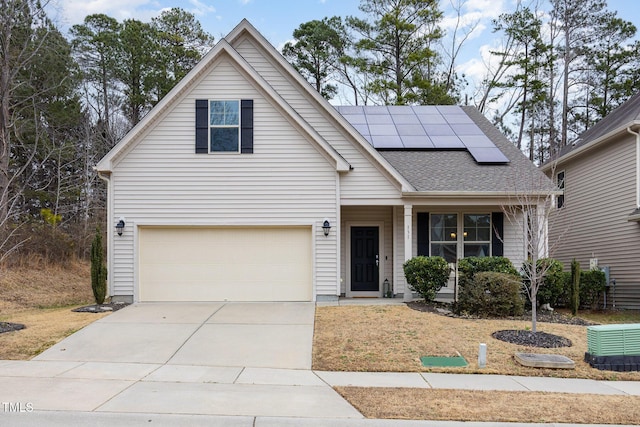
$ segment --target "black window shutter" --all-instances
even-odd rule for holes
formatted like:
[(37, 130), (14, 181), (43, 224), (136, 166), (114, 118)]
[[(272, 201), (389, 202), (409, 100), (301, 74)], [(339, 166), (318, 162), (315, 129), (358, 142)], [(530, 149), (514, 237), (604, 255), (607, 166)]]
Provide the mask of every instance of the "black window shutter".
[(195, 152), (197, 154), (208, 153), (208, 135), (209, 131), (208, 118), (209, 113), (208, 104), (208, 100), (203, 100), (199, 99), (195, 101)]
[(503, 227), (504, 220), (504, 216), (503, 212), (493, 212), (492, 215), (493, 235), (492, 238), (492, 256), (504, 256), (504, 246), (503, 242), (504, 238), (504, 225)]
[(241, 153), (253, 153), (253, 100), (241, 100)]
[(423, 212), (419, 212), (417, 215), (417, 256), (429, 256), (430, 235), (429, 224), (429, 213)]

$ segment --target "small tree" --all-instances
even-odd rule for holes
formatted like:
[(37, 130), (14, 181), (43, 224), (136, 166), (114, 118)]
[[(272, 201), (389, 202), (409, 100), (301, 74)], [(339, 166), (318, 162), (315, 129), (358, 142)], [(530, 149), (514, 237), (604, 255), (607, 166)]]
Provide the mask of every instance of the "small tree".
[(98, 226), (91, 248), (91, 284), (96, 304), (100, 305), (104, 302), (106, 295), (106, 285), (107, 271), (104, 259), (104, 253), (102, 244), (102, 240), (100, 228)]
[[(538, 260), (553, 256), (553, 249), (561, 240), (565, 230), (554, 236), (554, 241), (549, 241), (549, 228), (552, 222), (557, 222), (561, 215), (554, 200), (559, 193), (558, 187), (545, 175), (540, 170), (534, 169), (527, 175), (514, 176), (514, 188), (510, 196), (510, 202), (501, 206), (506, 218), (514, 227), (522, 230), (522, 237), (528, 260), (520, 268), (527, 297), (531, 303), (532, 332), (537, 332), (537, 309), (538, 291), (543, 284), (545, 277), (553, 266), (553, 263), (541, 262)], [(552, 167), (549, 173), (553, 176), (556, 169)]]
[(579, 262), (573, 259), (571, 265), (571, 281), (572, 285), (571, 300), (571, 306), (573, 316), (577, 315), (580, 303), (580, 266)]
[(444, 258), (437, 256), (430, 257), (418, 256), (406, 261), (403, 265), (404, 272), (407, 282), (411, 288), (421, 295), (427, 302), (434, 300), (438, 291), (447, 283), (450, 272), (450, 267)]

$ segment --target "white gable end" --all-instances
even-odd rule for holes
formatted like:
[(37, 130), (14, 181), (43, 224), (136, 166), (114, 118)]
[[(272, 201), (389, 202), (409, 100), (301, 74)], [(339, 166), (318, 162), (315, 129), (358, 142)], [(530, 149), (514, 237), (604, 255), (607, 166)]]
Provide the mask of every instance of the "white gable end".
[[(315, 286), (317, 292), (335, 293), (337, 255), (335, 251), (321, 249), (327, 245), (335, 245), (335, 241), (325, 238), (319, 225), (325, 217), (335, 220), (338, 214), (337, 188), (337, 171), (325, 154), (267, 97), (247, 78), (230, 58), (223, 55), (199, 82), (170, 108), (127, 150), (126, 155), (118, 156), (112, 173), (111, 190), (116, 196), (114, 202), (114, 220), (123, 216), (131, 230), (136, 226), (175, 225), (214, 226), (278, 226), (282, 225), (307, 226), (321, 235), (321, 239), (313, 239), (314, 251), (326, 267), (316, 269)], [(252, 99), (254, 106), (254, 152), (250, 154), (195, 154), (195, 103), (196, 99)], [(134, 293), (133, 286), (137, 283), (134, 250), (136, 236), (132, 232), (114, 240), (116, 258), (120, 258), (113, 268), (115, 294), (128, 295)]]
[(316, 101), (309, 98), (301, 89), (298, 83), (290, 79), (280, 66), (274, 63), (254, 41), (248, 37), (241, 37), (233, 42), (234, 47), (286, 101), (290, 105), (332, 146), (337, 150), (340, 154), (353, 168), (350, 172), (341, 175), (340, 186), (340, 193), (343, 204), (349, 204), (349, 200), (355, 203), (360, 199), (372, 200), (376, 199), (387, 200), (401, 198), (401, 185), (379, 162), (385, 162), (383, 158), (375, 158), (348, 134)]

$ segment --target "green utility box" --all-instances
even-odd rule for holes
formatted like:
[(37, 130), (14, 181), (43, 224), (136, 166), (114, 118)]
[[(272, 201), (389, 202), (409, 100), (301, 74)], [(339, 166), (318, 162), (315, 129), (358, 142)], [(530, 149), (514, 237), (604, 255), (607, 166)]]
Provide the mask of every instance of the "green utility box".
[(589, 363), (592, 367), (603, 370), (624, 371), (640, 371), (640, 324), (617, 324), (613, 325), (600, 325), (587, 327), (588, 352), (585, 355), (585, 361)]

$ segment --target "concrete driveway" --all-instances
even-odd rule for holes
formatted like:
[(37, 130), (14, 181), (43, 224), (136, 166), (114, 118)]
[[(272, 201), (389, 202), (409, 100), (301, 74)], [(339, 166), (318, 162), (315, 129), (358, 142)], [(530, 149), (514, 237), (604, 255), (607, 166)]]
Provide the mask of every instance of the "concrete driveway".
[(34, 411), (47, 410), (165, 414), (193, 414), (235, 416), (362, 418), (361, 414), (345, 401), (325, 382), (311, 370), (311, 359), (315, 304), (308, 303), (145, 303), (131, 305), (97, 321), (58, 343), (30, 361), (0, 361), (0, 400), (7, 402), (28, 402)]
[(203, 366), (280, 368), (287, 369), (311, 369), (311, 356), (315, 305), (311, 303), (147, 303), (132, 305), (93, 323), (37, 356), (34, 360), (134, 363)]

